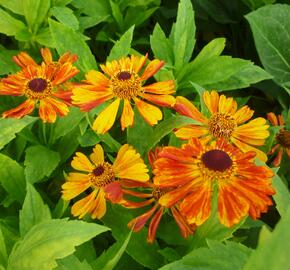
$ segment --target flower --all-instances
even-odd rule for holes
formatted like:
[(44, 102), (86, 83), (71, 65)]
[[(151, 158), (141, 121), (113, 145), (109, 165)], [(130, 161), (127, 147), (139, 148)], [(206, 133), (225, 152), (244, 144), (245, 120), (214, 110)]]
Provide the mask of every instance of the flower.
[[(132, 229), (136, 232), (140, 231), (151, 217), (151, 219), (147, 236), (147, 243), (153, 243), (155, 239), (157, 230), (162, 217), (165, 213), (167, 209), (171, 212), (175, 221), (179, 227), (181, 233), (184, 238), (186, 238), (193, 233), (195, 229), (195, 225), (189, 225), (186, 220), (184, 216), (180, 212), (178, 206), (174, 205), (168, 208), (159, 204), (158, 202), (161, 197), (170, 189), (166, 188), (161, 188), (155, 185), (151, 182), (141, 183), (132, 183), (127, 181), (127, 187), (134, 188), (146, 188), (146, 192), (140, 192), (132, 190), (124, 189), (124, 195), (128, 195), (146, 200), (138, 202), (134, 201), (131, 201), (124, 196), (124, 198), (121, 204), (128, 208), (141, 208), (145, 206), (151, 205), (151, 208), (141, 215), (135, 218), (128, 223), (128, 227)], [(160, 152), (160, 148), (156, 148), (155, 151), (150, 151), (148, 155), (149, 161), (152, 167), (154, 161), (157, 157), (158, 153)]]
[(154, 165), (154, 184), (162, 188), (173, 188), (173, 190), (168, 192), (158, 200), (162, 206), (170, 207), (180, 201), (180, 210), (183, 215), (187, 217), (189, 223), (199, 226), (207, 220), (210, 215), (214, 184), (218, 189), (218, 211), (220, 222), (226, 226), (229, 227), (237, 223), (248, 214), (254, 219), (260, 218), (261, 213), (268, 211), (268, 206), (273, 204), (270, 196), (276, 193), (271, 185), (271, 179), (273, 172), (268, 168), (264, 166), (256, 166), (253, 161), (256, 154), (252, 151), (243, 153), (237, 148), (222, 139), (209, 143), (208, 140), (201, 140), (196, 138), (192, 138), (187, 145), (183, 145), (181, 149), (173, 147), (164, 147)]
[(74, 77), (79, 71), (73, 64), (78, 57), (69, 53), (64, 54), (57, 62), (53, 62), (50, 52), (48, 48), (40, 50), (44, 60), (39, 66), (27, 53), (22, 52), (12, 58), (17, 65), (21, 67), (20, 71), (7, 77), (2, 79), (0, 87), (0, 95), (25, 96), (26, 100), (17, 107), (9, 110), (3, 113), (4, 118), (9, 117), (20, 118), (33, 112), (34, 108), (39, 105), (39, 115), (43, 122), (56, 122), (56, 115), (65, 116), (69, 111), (68, 107), (71, 91), (62, 89), (69, 85), (67, 82), (70, 78)]
[(109, 200), (114, 203), (117, 203), (121, 201), (123, 194), (122, 187), (123, 179), (127, 179), (139, 182), (145, 182), (149, 180), (148, 170), (140, 156), (134, 149), (133, 147), (126, 144), (121, 147), (113, 164), (104, 161), (104, 150), (98, 143), (94, 148), (89, 160), (84, 154), (77, 152), (71, 163), (72, 168), (80, 172), (72, 172), (68, 174), (66, 181), (62, 186), (62, 198), (65, 200), (71, 200), (87, 190), (90, 189), (90, 194), (74, 203), (71, 210), (73, 215), (81, 218), (88, 213), (91, 214), (92, 218), (102, 218), (106, 211), (106, 200)]
[(106, 133), (114, 124), (118, 110), (121, 101), (123, 101), (123, 111), (121, 117), (121, 126), (123, 131), (127, 126), (132, 126), (134, 122), (134, 112), (131, 105), (131, 100), (134, 101), (140, 113), (146, 121), (151, 125), (155, 125), (158, 121), (162, 119), (162, 113), (159, 108), (142, 100), (142, 98), (160, 106), (171, 106), (175, 103), (175, 98), (169, 94), (175, 93), (174, 86), (174, 81), (170, 80), (168, 81), (158, 82), (144, 86), (143, 83), (161, 69), (165, 62), (156, 59), (150, 62), (145, 69), (141, 76), (140, 72), (147, 60), (147, 55), (140, 57), (132, 55), (131, 57), (125, 57), (105, 64), (100, 66), (102, 70), (105, 74), (94, 70), (89, 71), (86, 75), (86, 80), (83, 85), (74, 89), (73, 94), (73, 103), (80, 107), (84, 111), (88, 111), (109, 100), (113, 100), (97, 117), (93, 124), (93, 129), (99, 133)]
[(267, 118), (273, 126), (281, 126), (281, 128), (276, 136), (276, 138), (277, 144), (270, 150), (269, 155), (270, 155), (274, 154), (277, 150), (277, 155), (273, 161), (272, 164), (276, 167), (280, 165), (284, 150), (287, 154), (289, 159), (290, 157), (290, 131), (285, 130), (285, 122), (283, 116), (281, 115), (276, 116), (273, 112), (271, 112), (267, 114)]
[(202, 125), (191, 125), (179, 128), (174, 134), (179, 138), (184, 139), (205, 137), (216, 138), (222, 138), (234, 144), (244, 152), (250, 151), (254, 151), (257, 153), (257, 157), (263, 161), (267, 161), (267, 155), (263, 152), (254, 146), (261, 146), (265, 143), (265, 139), (269, 136), (268, 126), (264, 118), (259, 117), (246, 123), (253, 115), (254, 111), (247, 106), (244, 106), (237, 110), (237, 102), (232, 98), (227, 98), (223, 95), (219, 95), (216, 91), (206, 91), (203, 95), (203, 100), (210, 114), (209, 118), (203, 115), (190, 101), (185, 98), (180, 96), (176, 98), (176, 103), (174, 107), (177, 112), (200, 122)]

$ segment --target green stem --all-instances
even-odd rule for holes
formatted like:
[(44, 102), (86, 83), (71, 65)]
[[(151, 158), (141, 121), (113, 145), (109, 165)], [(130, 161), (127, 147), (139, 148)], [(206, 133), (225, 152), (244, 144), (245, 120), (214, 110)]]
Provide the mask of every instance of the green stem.
[(43, 121), (42, 125), (42, 129), (44, 142), (46, 145), (47, 143), (46, 128), (46, 125)]

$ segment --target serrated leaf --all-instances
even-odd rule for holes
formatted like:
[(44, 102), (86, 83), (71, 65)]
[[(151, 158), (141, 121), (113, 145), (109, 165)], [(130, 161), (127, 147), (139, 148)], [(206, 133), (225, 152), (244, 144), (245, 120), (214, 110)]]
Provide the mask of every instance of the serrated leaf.
[(289, 226), (290, 222), (290, 208), (288, 204), (288, 209), (285, 214), (276, 226), (273, 232), (271, 233), (264, 227), (261, 231), (258, 244), (257, 249), (253, 251), (245, 266), (244, 270), (263, 270), (267, 269), (276, 270), (287, 269), (289, 265), (290, 234)]
[(0, 154), (0, 182), (4, 189), (8, 192), (12, 199), (22, 203), (25, 197), (25, 180), (23, 168), (15, 161), (7, 156)]
[(84, 72), (93, 69), (97, 67), (95, 59), (89, 47), (85, 42), (82, 35), (80, 33), (76, 32), (70, 28), (50, 19), (49, 18), (49, 23), (51, 34), (55, 42), (56, 49), (60, 55), (68, 51), (74, 54), (78, 54), (78, 60), (75, 64)]
[(256, 47), (261, 61), (266, 71), (273, 75), (275, 82), (283, 86), (289, 86), (290, 82), (290, 52), (289, 48), (290, 38), (290, 5), (276, 4), (274, 5), (268, 5), (246, 15), (246, 19), (249, 21), (254, 38)]
[(155, 57), (159, 59), (164, 60), (167, 64), (172, 65), (173, 63), (173, 49), (171, 44), (170, 41), (166, 38), (165, 34), (161, 28), (158, 23), (157, 23), (154, 28), (152, 35), (150, 37), (150, 44)]
[(16, 19), (2, 9), (0, 7), (0, 33), (2, 33), (9, 36), (14, 36), (14, 35), (25, 27), (24, 23), (21, 21)]
[(0, 119), (0, 128), (1, 132), (0, 135), (0, 149), (1, 149), (8, 143), (13, 139), (15, 138), (15, 134), (19, 132), (24, 128), (37, 120), (37, 118), (28, 116), (25, 117), (21, 119), (6, 118), (8, 119)]
[(26, 180), (30, 183), (35, 183), (41, 181), (45, 176), (49, 177), (50, 175), (60, 162), (60, 157), (59, 153), (51, 150), (41, 145), (36, 145), (38, 146), (32, 146), (26, 149), (25, 161), (24, 162), (25, 168), (25, 172)]
[(191, 124), (200, 125), (200, 123), (188, 117), (182, 116), (173, 116), (163, 121), (154, 128), (152, 136), (149, 138), (146, 151), (148, 151), (154, 147), (161, 139), (167, 135), (175, 128), (179, 128), (183, 126)]
[(78, 30), (79, 26), (79, 24), (78, 20), (71, 9), (67, 7), (59, 6), (55, 6), (51, 8), (50, 11), (54, 17), (56, 17), (57, 20), (66, 26), (70, 27), (71, 28), (74, 30)]
[(45, 221), (47, 221), (51, 219), (51, 215), (48, 206), (44, 204), (40, 195), (39, 194), (30, 183), (26, 183), (26, 188), (27, 192), (22, 209), (19, 214), (20, 233), (23, 238), (25, 235), (33, 226)]
[(75, 247), (85, 242), (99, 234), (108, 230), (107, 227), (96, 224), (83, 222), (84, 221), (77, 221), (59, 220), (57, 219), (44, 222), (34, 226), (25, 236), (24, 238), (15, 245), (9, 257), (8, 264), (8, 270), (40, 270), (38, 269), (46, 270), (50, 270), (57, 266), (56, 259), (63, 258), (73, 253), (75, 249)]
[(225, 244), (221, 243), (217, 241), (212, 240), (208, 242), (209, 248), (201, 248), (197, 249), (185, 256), (180, 260), (174, 262), (164, 266), (159, 270), (174, 270), (178, 269), (187, 270), (195, 269), (210, 270), (242, 270), (251, 252), (251, 250), (245, 246), (234, 242), (226, 241)]
[(0, 0), (0, 5), (1, 5), (6, 8), (10, 10), (14, 13), (17, 14), (22, 15), (24, 14), (23, 10), (22, 1), (24, 0)]
[(31, 32), (36, 33), (39, 27), (43, 22), (47, 15), (48, 11), (50, 7), (50, 0), (43, 1), (41, 0), (23, 0), (22, 3), (24, 15)]
[(58, 267), (53, 270), (93, 270), (89, 263), (85, 260), (84, 260), (81, 262), (76, 256), (72, 255), (68, 256), (68, 257), (58, 260)]
[(195, 30), (196, 30), (194, 18), (194, 11), (190, 0), (181, 0), (178, 6), (178, 10), (176, 23), (174, 28), (173, 37), (174, 43), (173, 48), (174, 52), (175, 66), (177, 72), (182, 68), (185, 63), (188, 63), (192, 55), (193, 50), (195, 45)]
[(131, 44), (133, 36), (134, 28), (134, 24), (132, 27), (127, 30), (117, 42), (116, 42), (111, 50), (109, 55), (107, 59), (108, 61), (117, 60), (128, 55), (131, 47)]

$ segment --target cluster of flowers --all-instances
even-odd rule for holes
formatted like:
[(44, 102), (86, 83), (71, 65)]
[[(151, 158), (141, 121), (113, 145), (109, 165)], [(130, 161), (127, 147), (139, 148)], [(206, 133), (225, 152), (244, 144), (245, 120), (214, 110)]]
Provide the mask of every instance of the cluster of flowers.
[[(69, 112), (69, 106), (77, 106), (83, 111), (87, 112), (107, 101), (113, 100), (97, 117), (91, 127), (98, 133), (106, 133), (114, 124), (119, 107), (122, 101), (121, 130), (134, 125), (134, 112), (131, 105), (133, 100), (143, 118), (152, 126), (162, 119), (162, 111), (155, 105), (171, 108), (180, 114), (191, 118), (198, 122), (175, 130), (175, 135), (187, 142), (179, 148), (171, 146), (158, 147), (147, 154), (153, 176), (148, 175), (149, 170), (140, 156), (133, 147), (126, 144), (121, 147), (113, 164), (106, 161), (103, 149), (98, 143), (89, 158), (77, 151), (70, 166), (77, 171), (69, 172), (66, 181), (62, 186), (62, 198), (68, 201), (83, 194), (87, 195), (74, 203), (71, 209), (73, 215), (81, 218), (88, 214), (93, 218), (101, 219), (106, 214), (106, 200), (130, 208), (138, 208), (152, 206), (145, 213), (135, 218), (127, 225), (135, 231), (141, 230), (150, 219), (147, 242), (153, 243), (157, 228), (164, 213), (169, 212), (173, 217), (179, 227), (183, 238), (191, 235), (197, 227), (204, 223), (210, 216), (214, 190), (218, 189), (218, 214), (221, 223), (229, 227), (238, 223), (249, 214), (255, 220), (272, 205), (271, 197), (275, 192), (271, 184), (272, 172), (268, 167), (254, 165), (255, 156), (263, 161), (267, 161), (267, 155), (256, 147), (263, 145), (269, 134), (267, 121), (261, 117), (251, 120), (254, 112), (247, 105), (239, 108), (235, 100), (219, 94), (215, 91), (204, 91), (202, 99), (204, 110), (202, 114), (189, 100), (181, 96), (173, 97), (176, 88), (173, 80), (144, 85), (145, 81), (161, 69), (165, 62), (156, 59), (149, 62), (147, 55), (126, 57), (99, 66), (103, 72), (92, 70), (85, 75), (85, 80), (78, 83), (68, 81), (80, 71), (73, 65), (78, 56), (67, 53), (61, 56), (57, 62), (53, 60), (50, 50), (46, 48), (41, 50), (43, 61), (38, 65), (28, 54), (23, 52), (13, 58), (17, 65), (21, 67), (20, 71), (1, 80), (0, 87), (0, 95), (25, 96), (26, 100), (20, 105), (3, 113), (3, 117), (20, 118), (31, 113), (38, 107), (39, 115), (43, 122), (55, 122), (57, 115), (64, 116)], [(284, 148), (290, 158), (290, 141), (289, 131), (285, 130), (283, 117), (269, 112), (268, 119), (273, 125), (282, 127), (276, 138), (277, 142), (270, 154), (279, 151), (273, 163), (277, 167), (281, 160)]]

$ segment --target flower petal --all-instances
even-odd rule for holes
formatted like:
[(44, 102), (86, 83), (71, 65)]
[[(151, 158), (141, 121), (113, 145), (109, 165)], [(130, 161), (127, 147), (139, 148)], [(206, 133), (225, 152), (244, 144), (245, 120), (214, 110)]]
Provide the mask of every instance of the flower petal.
[(154, 214), (149, 225), (147, 238), (147, 242), (151, 244), (154, 242), (156, 234), (157, 229), (161, 220), (162, 216), (164, 212), (164, 207), (160, 207), (158, 211)]
[(219, 99), (219, 103), (218, 108), (219, 113), (228, 114), (232, 115), (233, 114), (237, 111), (237, 102), (232, 98), (226, 98), (226, 96), (225, 95), (221, 95)]
[(143, 86), (142, 89), (143, 89), (145, 93), (161, 94), (165, 94), (166, 95), (175, 93), (175, 84), (173, 80), (169, 80), (167, 81), (157, 82), (149, 85)]
[(93, 131), (94, 129), (97, 133), (102, 134), (106, 133), (113, 125), (115, 121), (119, 106), (120, 102), (120, 99), (118, 98), (114, 101), (101, 112), (96, 119), (93, 124)]
[(144, 94), (140, 94), (141, 97), (155, 104), (160, 106), (171, 107), (175, 104), (175, 98), (173, 96), (169, 95), (162, 95), (148, 94), (142, 93)]
[(188, 140), (191, 138), (197, 138), (202, 137), (210, 133), (207, 127), (205, 126), (199, 126), (189, 125), (191, 126), (186, 126), (178, 129), (173, 133), (175, 134), (177, 138), (179, 138), (183, 140)]
[(109, 184), (104, 187), (104, 191), (106, 194), (106, 198), (109, 200), (113, 203), (118, 203), (122, 200), (123, 194), (123, 193), (120, 182), (119, 181), (115, 181), (115, 182)]
[(98, 144), (94, 147), (93, 152), (90, 156), (91, 161), (93, 161), (93, 162), (97, 167), (100, 164), (104, 163), (104, 152), (102, 146), (99, 144)]
[(17, 55), (12, 57), (14, 62), (20, 67), (22, 68), (26, 68), (28, 66), (37, 66), (37, 63), (25, 52), (21, 52)]
[(134, 112), (130, 104), (129, 100), (125, 99), (124, 101), (124, 105), (122, 114), (121, 119), (121, 125), (123, 131), (127, 126), (132, 126), (134, 122)]
[(87, 82), (95, 86), (96, 86), (101, 89), (107, 88), (109, 85), (109, 79), (102, 73), (98, 71), (93, 70), (89, 70), (91, 71), (88, 71), (86, 75), (85, 74), (86, 80)]
[(155, 74), (163, 67), (164, 63), (165, 62), (157, 59), (155, 59), (149, 63), (145, 69), (143, 74), (142, 75), (140, 79), (144, 81), (151, 77)]
[(91, 210), (92, 214), (92, 218), (95, 219), (100, 219), (105, 215), (106, 211), (106, 204), (105, 193), (101, 188), (98, 193), (98, 195), (95, 201), (95, 205), (93, 209)]
[(148, 123), (152, 126), (158, 123), (158, 121), (162, 119), (162, 113), (160, 109), (139, 99), (138, 98), (134, 98), (134, 100), (136, 104), (138, 110), (145, 120)]
[(219, 98), (219, 96), (217, 92), (215, 91), (210, 91), (212, 92), (206, 91), (203, 94), (203, 100), (208, 109), (211, 113), (212, 114), (218, 112)]
[(254, 112), (255, 111), (251, 110), (248, 106), (244, 106), (238, 110), (234, 115), (235, 116), (233, 116), (237, 124), (238, 125), (247, 121), (253, 116)]
[(27, 99), (27, 100), (15, 108), (9, 110), (4, 112), (3, 114), (3, 118), (11, 117), (12, 118), (18, 118), (18, 119), (23, 117), (26, 115), (30, 114), (34, 109), (35, 105), (35, 101), (31, 99)]
[(84, 154), (80, 152), (76, 152), (76, 153), (71, 163), (71, 166), (75, 169), (81, 171), (87, 172), (91, 172), (94, 168), (94, 167), (90, 161)]

